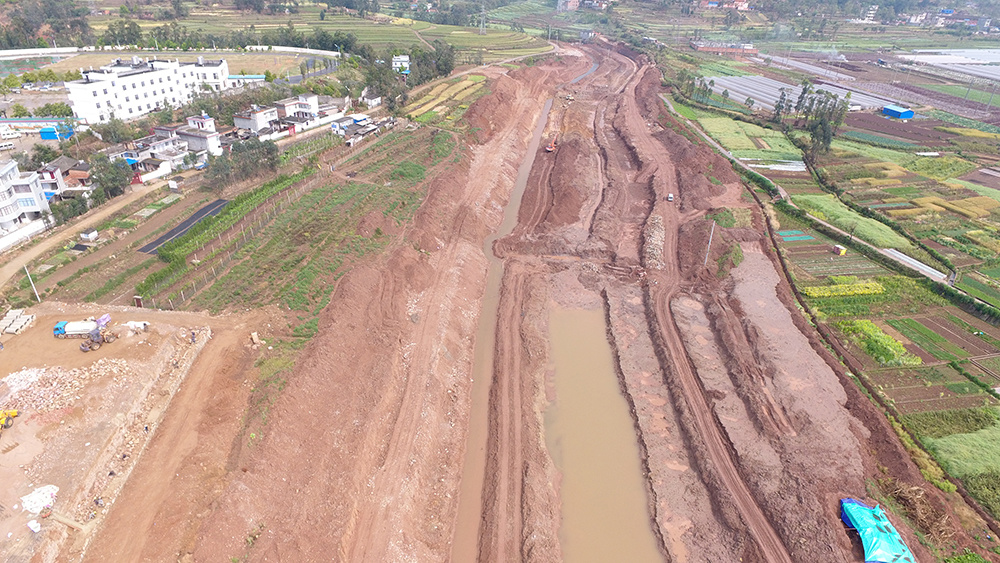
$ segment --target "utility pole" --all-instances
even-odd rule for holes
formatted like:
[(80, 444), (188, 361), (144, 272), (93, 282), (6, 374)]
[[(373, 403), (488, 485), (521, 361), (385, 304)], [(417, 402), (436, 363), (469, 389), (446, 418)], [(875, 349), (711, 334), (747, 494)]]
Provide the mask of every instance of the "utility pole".
[(989, 101), (986, 106), (992, 106), (992, 101), (997, 88), (997, 82), (994, 82), (993, 87)]
[(40, 303), (41, 301), (36, 288), (31, 277), (26, 265), (25, 264), (24, 269), (25, 271), (30, 283), (36, 297), (36, 300)]
[(485, 25), (486, 15), (485, 6), (484, 2), (481, 6), (481, 15), (480, 28), (479, 35), (485, 35)]

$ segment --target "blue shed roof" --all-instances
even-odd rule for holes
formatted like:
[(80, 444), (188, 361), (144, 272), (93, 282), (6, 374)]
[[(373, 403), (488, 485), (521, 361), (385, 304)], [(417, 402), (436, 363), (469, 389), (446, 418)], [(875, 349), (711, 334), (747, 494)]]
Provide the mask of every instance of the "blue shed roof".
[(908, 108), (906, 108), (892, 104), (887, 104), (889, 105), (885, 105), (883, 109), (886, 109), (891, 111), (895, 111), (901, 113), (909, 111), (912, 111)]

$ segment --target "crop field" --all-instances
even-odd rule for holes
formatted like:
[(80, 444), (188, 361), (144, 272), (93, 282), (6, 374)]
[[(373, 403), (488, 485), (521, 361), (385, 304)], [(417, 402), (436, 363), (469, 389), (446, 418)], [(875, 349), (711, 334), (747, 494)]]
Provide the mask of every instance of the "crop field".
[(954, 285), (970, 294), (996, 307), (1000, 307), (1000, 290), (971, 275), (965, 275)]
[(785, 138), (781, 132), (763, 128), (754, 124), (737, 121), (724, 117), (703, 117), (698, 120), (705, 131), (731, 152), (738, 159), (754, 159), (787, 160), (797, 161), (801, 160), (801, 152)]
[[(919, 120), (910, 120), (905, 123), (900, 120), (888, 119), (878, 114), (870, 112), (850, 112), (845, 119), (844, 126), (856, 130), (875, 134), (881, 137), (888, 137), (927, 147), (942, 146), (947, 146), (949, 141), (956, 135), (937, 129), (937, 127), (947, 125), (947, 122), (935, 119)], [(889, 147), (888, 148), (905, 148), (905, 147)], [(838, 136), (844, 136), (843, 132)]]
[(871, 370), (866, 373), (866, 377), (889, 398), (896, 408), (904, 415), (965, 408), (972, 408), (996, 404), (996, 400), (962, 374), (947, 364), (913, 368)]
[(930, 116), (943, 121), (964, 127), (971, 128), (990, 133), (1000, 133), (1000, 127), (979, 121), (967, 118), (939, 110), (928, 110), (926, 113)]
[(833, 319), (858, 317), (873, 318), (885, 317), (890, 318), (906, 315), (916, 315), (947, 304), (944, 299), (931, 292), (912, 279), (901, 276), (876, 276), (865, 281), (876, 281), (885, 290), (880, 293), (874, 293), (851, 295), (806, 297), (810, 306), (822, 316)]
[(468, 75), (462, 78), (447, 81), (437, 85), (406, 108), (406, 112), (417, 122), (431, 124), (450, 129), (462, 128), (465, 124), (459, 119), (473, 101), (487, 92), (487, 84), (483, 75)]
[(885, 322), (897, 330), (905, 337), (938, 360), (947, 361), (952, 361), (968, 357), (969, 353), (932, 330), (918, 320), (911, 318), (890, 319)]
[(974, 88), (970, 89), (967, 85), (945, 84), (920, 84), (920, 87), (957, 97), (965, 99), (971, 102), (985, 104), (989, 104), (994, 107), (1000, 107), (1000, 97), (996, 97), (989, 91), (981, 90)]
[(908, 351), (902, 343), (894, 338), (873, 322), (865, 319), (855, 320), (840, 321), (834, 324), (848, 340), (857, 346), (880, 366), (915, 366), (922, 364), (922, 358)]
[[(799, 278), (813, 278), (820, 279), (832, 276), (843, 276), (852, 275), (864, 277), (886, 275), (887, 271), (862, 255), (852, 251), (844, 256), (836, 256), (831, 252), (832, 242), (828, 244), (810, 244), (786, 249), (787, 256)], [(800, 275), (800, 270), (805, 276)]]
[(514, 3), (513, 3), (490, 10), (487, 14), (490, 20), (512, 21), (516, 21), (522, 18), (539, 15), (550, 14), (554, 11), (553, 5), (540, 0), (528, 0)]
[[(353, 33), (361, 43), (369, 44), (378, 49), (397, 47), (425, 46), (421, 37), (429, 43), (439, 38), (453, 45), (460, 51), (484, 50), (483, 61), (490, 62), (513, 56), (545, 52), (552, 49), (544, 40), (507, 29), (487, 29), (485, 35), (479, 35), (475, 28), (430, 24), (406, 19), (372, 20), (328, 12), (322, 21), (318, 16), (323, 7), (319, 4), (301, 5), (298, 13), (271, 15), (246, 12), (214, 4), (209, 7), (193, 5), (189, 16), (178, 22), (181, 26), (206, 33), (225, 33), (235, 29), (245, 29), (251, 26), (260, 31), (283, 27), (291, 23), (299, 33), (311, 34), (315, 29), (322, 29), (332, 33), (338, 31)], [(108, 24), (118, 18), (117, 15), (93, 17), (88, 20), (98, 35), (106, 29)], [(135, 20), (144, 31), (161, 26), (164, 22), (149, 20)], [(231, 66), (236, 72), (240, 68)]]
[[(308, 337), (315, 333), (319, 313), (328, 302), (336, 281), (353, 260), (383, 247), (391, 238), (383, 231), (410, 219), (422, 199), (428, 169), (444, 162), (455, 148), (450, 133), (430, 128), (423, 128), (406, 135), (396, 133), (383, 136), (379, 141), (344, 164), (342, 169), (366, 180), (326, 184), (309, 190), (287, 207), (264, 229), (236, 254), (233, 265), (211, 285), (197, 294), (191, 302), (193, 307), (216, 311), (262, 303), (276, 303), (296, 313), (300, 322), (295, 327), (294, 335)], [(363, 230), (358, 227), (364, 218), (370, 222), (372, 216), (381, 216), (382, 226)]]
[(795, 204), (806, 209), (819, 218), (829, 222), (845, 232), (852, 232), (858, 237), (880, 248), (910, 249), (911, 245), (909, 241), (898, 234), (886, 225), (875, 220), (862, 217), (831, 195), (799, 195), (792, 198)]

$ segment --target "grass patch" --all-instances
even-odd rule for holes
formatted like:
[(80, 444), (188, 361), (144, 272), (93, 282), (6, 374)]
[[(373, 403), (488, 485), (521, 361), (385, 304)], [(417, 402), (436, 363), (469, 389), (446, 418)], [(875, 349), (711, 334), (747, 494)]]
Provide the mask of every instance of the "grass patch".
[(925, 440), (929, 448), (945, 469), (954, 476), (962, 479), (986, 473), (995, 472), (1000, 465), (1000, 425), (994, 424), (971, 432), (951, 434), (940, 438), (929, 438)]
[[(995, 517), (1000, 517), (1000, 472), (995, 470), (992, 470), (969, 476), (963, 480), (963, 484), (970, 494), (989, 512)], [(986, 561), (978, 556), (974, 556), (980, 559), (964, 559), (958, 561), (973, 563), (976, 561)], [(952, 560), (947, 560), (951, 563)]]
[(680, 102), (676, 98), (672, 98), (672, 104), (677, 114), (687, 119), (694, 121), (698, 119), (698, 117), (694, 110), (688, 106)]
[(791, 196), (794, 202), (808, 211), (818, 218), (829, 222), (847, 233), (853, 232), (855, 236), (880, 248), (910, 249), (911, 245), (909, 241), (884, 224), (876, 220), (863, 217), (846, 206), (833, 195), (827, 194), (819, 195), (804, 194)]
[(992, 427), (997, 421), (999, 417), (996, 409), (988, 407), (953, 409), (911, 414), (902, 417), (905, 424), (916, 434), (921, 437), (932, 438), (942, 438), (955, 434), (968, 434)]
[(726, 228), (733, 228), (736, 224), (736, 219), (731, 210), (727, 208), (725, 208), (715, 212), (706, 214), (706, 218), (715, 222), (718, 226)]
[(413, 183), (421, 181), (425, 178), (426, 168), (419, 164), (409, 161), (405, 161), (398, 164), (389, 176), (394, 180), (404, 180)]

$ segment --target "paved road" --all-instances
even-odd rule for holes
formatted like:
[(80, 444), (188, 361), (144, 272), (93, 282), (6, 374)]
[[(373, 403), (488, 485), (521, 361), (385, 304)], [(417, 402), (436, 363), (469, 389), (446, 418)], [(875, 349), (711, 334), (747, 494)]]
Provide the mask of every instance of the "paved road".
[(197, 211), (188, 218), (162, 236), (140, 248), (139, 252), (150, 254), (155, 254), (159, 247), (181, 236), (204, 218), (208, 216), (214, 216), (221, 212), (229, 200), (219, 199), (209, 204), (208, 204)]

